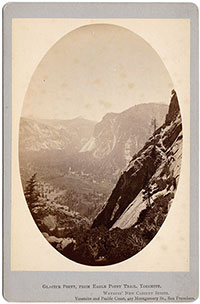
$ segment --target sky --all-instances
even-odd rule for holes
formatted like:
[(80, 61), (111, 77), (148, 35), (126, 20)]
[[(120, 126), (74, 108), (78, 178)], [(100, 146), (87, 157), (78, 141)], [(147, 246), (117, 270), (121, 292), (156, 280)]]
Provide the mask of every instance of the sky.
[(32, 77), (27, 91), (25, 97), (22, 112), (22, 116), (27, 117), (45, 119), (72, 119), (79, 116), (92, 120), (100, 121), (105, 114), (109, 112), (120, 112), (137, 104), (153, 102), (169, 104), (171, 91), (173, 87), (172, 81), (167, 70), (159, 56), (151, 46), (141, 37), (131, 31), (119, 26), (106, 24), (93, 24), (80, 27), (61, 38), (47, 53), (38, 65)]

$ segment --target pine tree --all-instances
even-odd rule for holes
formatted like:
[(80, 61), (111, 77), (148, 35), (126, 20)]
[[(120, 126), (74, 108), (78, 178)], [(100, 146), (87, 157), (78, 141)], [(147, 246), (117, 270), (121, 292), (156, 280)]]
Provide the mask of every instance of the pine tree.
[(154, 119), (152, 119), (151, 123), (153, 127), (153, 133), (156, 131), (157, 127), (157, 122), (155, 117)]
[(146, 204), (147, 207), (151, 207), (151, 197), (152, 193), (151, 195), (151, 190), (149, 186), (148, 187), (148, 183), (142, 191), (143, 195), (143, 200), (148, 202)]
[(155, 132), (157, 128), (157, 122), (155, 118), (153, 120), (152, 118), (151, 124), (153, 127), (153, 137), (154, 151), (155, 151), (156, 144), (155, 133)]
[[(150, 174), (149, 170), (148, 165), (147, 165), (145, 173), (144, 184), (142, 192), (143, 196), (143, 201), (146, 201), (146, 204), (147, 208), (151, 208), (151, 204), (152, 190), (150, 184), (149, 185)], [(155, 156), (156, 150), (156, 139), (155, 134), (157, 127), (157, 122), (155, 118), (153, 118), (151, 122), (151, 124), (153, 127), (153, 148), (151, 153), (151, 157), (155, 158), (155, 162), (156, 160), (156, 154)]]
[(32, 210), (33, 204), (37, 202), (40, 195), (39, 194), (39, 190), (38, 192), (37, 188), (36, 173), (31, 176), (30, 180), (27, 181), (26, 186), (24, 192), (25, 197), (30, 210)]
[(143, 201), (147, 201), (146, 205), (150, 208), (151, 206), (151, 202), (152, 190), (149, 184), (149, 180), (150, 176), (149, 174), (149, 170), (148, 165), (146, 169), (145, 180), (142, 192), (143, 196)]

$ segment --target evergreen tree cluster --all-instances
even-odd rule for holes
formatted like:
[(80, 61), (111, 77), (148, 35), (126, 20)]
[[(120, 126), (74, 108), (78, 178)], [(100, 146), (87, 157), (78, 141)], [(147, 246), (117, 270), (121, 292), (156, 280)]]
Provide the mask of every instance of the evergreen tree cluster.
[(40, 196), (39, 191), (37, 189), (37, 184), (36, 177), (37, 173), (36, 173), (31, 176), (31, 177), (27, 182), (25, 188), (24, 193), (28, 206), (30, 210), (31, 211), (35, 203), (37, 203)]

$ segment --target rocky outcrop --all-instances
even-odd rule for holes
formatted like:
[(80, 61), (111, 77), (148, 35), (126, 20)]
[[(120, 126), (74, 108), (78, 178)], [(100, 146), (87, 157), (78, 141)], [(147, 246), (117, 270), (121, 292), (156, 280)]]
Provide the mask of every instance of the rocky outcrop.
[(74, 229), (80, 228), (81, 229), (88, 227), (90, 223), (88, 219), (82, 216), (77, 212), (70, 210), (68, 206), (59, 204), (52, 200), (48, 201), (46, 199), (39, 197), (38, 201), (31, 205), (31, 213), (38, 227), (42, 233), (47, 233), (43, 235), (52, 236), (58, 238), (67, 238), (69, 234)]
[(180, 111), (176, 93), (173, 89), (168, 112), (164, 124), (154, 132), (141, 150), (133, 157), (125, 171), (121, 175), (115, 187), (104, 208), (99, 214), (94, 221), (92, 227), (106, 226), (108, 229), (118, 227), (123, 229), (136, 224), (139, 219), (141, 212), (148, 207), (155, 205), (159, 198), (168, 196), (168, 205), (170, 206), (172, 200), (176, 189), (180, 172), (181, 153), (182, 143), (182, 127)]
[(170, 124), (172, 121), (176, 119), (178, 113), (180, 113), (179, 105), (176, 92), (174, 91), (176, 90), (172, 90), (171, 95), (171, 101), (169, 106), (169, 110), (166, 116), (165, 124), (166, 122), (166, 124)]

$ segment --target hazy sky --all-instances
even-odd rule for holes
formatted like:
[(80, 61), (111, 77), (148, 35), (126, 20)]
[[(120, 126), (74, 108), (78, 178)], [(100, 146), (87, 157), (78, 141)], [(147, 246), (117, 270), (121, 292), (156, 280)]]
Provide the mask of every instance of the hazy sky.
[(38, 66), (32, 77), (26, 94), (22, 112), (22, 116), (37, 118), (62, 119), (70, 119), (78, 116), (82, 116), (88, 119), (99, 121), (107, 112), (120, 112), (136, 104), (152, 102), (169, 104), (170, 93), (173, 87), (171, 79), (159, 56), (150, 45), (145, 42), (142, 38), (130, 31), (119, 26), (102, 24), (96, 25), (89, 25), (78, 28), (65, 36), (54, 45), (47, 53)]

